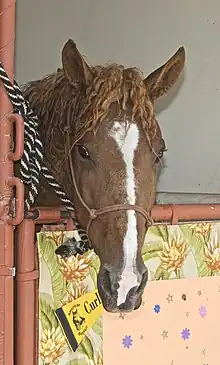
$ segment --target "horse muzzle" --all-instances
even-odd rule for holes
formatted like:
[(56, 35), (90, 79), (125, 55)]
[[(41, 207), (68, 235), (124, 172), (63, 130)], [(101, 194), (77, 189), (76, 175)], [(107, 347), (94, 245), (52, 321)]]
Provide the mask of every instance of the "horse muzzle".
[(139, 308), (142, 302), (142, 296), (146, 285), (148, 280), (148, 271), (145, 267), (145, 269), (141, 276), (141, 280), (139, 285), (131, 287), (128, 291), (126, 295), (125, 302), (118, 304), (118, 295), (119, 283), (118, 278), (117, 280), (118, 275), (112, 274), (109, 270), (104, 267), (101, 267), (98, 276), (98, 288), (99, 292), (104, 308), (109, 312), (130, 312)]

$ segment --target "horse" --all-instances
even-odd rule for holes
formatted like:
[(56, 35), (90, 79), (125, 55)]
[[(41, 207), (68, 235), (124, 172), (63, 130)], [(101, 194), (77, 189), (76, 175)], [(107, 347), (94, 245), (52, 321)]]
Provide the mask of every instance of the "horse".
[(85, 323), (85, 318), (79, 315), (78, 310), (77, 312), (77, 307), (76, 309), (72, 311), (72, 320), (78, 332), (79, 331), (83, 328), (83, 326)]
[[(24, 86), (24, 95), (39, 118), (39, 132), (44, 148), (44, 158), (46, 166), (52, 171), (56, 179), (74, 205), (77, 219), (83, 228), (87, 230), (88, 236), (92, 246), (100, 259), (100, 268), (97, 281), (98, 289), (105, 309), (110, 312), (130, 312), (140, 307), (143, 292), (148, 280), (148, 271), (142, 259), (141, 252), (146, 231), (151, 223), (150, 212), (155, 200), (157, 176), (157, 165), (160, 161), (166, 148), (160, 127), (155, 116), (154, 104), (156, 99), (167, 93), (176, 82), (184, 67), (185, 61), (185, 49), (181, 46), (167, 62), (145, 77), (138, 68), (130, 68), (114, 63), (104, 65), (90, 66), (80, 53), (74, 41), (70, 38), (62, 48), (62, 68), (42, 79), (30, 82)], [(48, 187), (46, 182), (41, 177), (39, 194), (35, 205), (42, 206), (60, 206), (59, 198)]]

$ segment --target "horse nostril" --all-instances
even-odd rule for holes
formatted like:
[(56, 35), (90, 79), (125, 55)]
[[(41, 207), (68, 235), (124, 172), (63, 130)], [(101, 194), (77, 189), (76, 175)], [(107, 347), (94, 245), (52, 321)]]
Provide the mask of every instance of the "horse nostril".
[(112, 294), (112, 287), (111, 283), (110, 274), (109, 269), (108, 271), (105, 267), (103, 271), (102, 282), (103, 280), (102, 285), (104, 290), (109, 293)]
[(142, 275), (141, 283), (140, 284), (137, 288), (137, 293), (143, 292), (144, 289), (147, 283), (148, 279), (148, 270), (146, 269)]
[(135, 310), (139, 309), (139, 308), (141, 305), (142, 301), (142, 297), (139, 297), (138, 301), (137, 301), (135, 306), (134, 309)]

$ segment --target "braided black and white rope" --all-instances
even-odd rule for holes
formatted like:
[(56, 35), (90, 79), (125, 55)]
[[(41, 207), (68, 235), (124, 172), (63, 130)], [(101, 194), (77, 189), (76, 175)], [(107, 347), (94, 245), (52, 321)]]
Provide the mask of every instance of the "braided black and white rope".
[(21, 175), (24, 183), (30, 185), (29, 194), (25, 202), (25, 210), (28, 211), (33, 204), (38, 194), (40, 171), (44, 175), (50, 185), (54, 190), (69, 211), (74, 211), (73, 205), (47, 168), (44, 163), (43, 158), (43, 146), (40, 139), (38, 131), (38, 118), (30, 107), (29, 102), (25, 100), (19, 87), (16, 82), (12, 85), (2, 65), (0, 63), (0, 77), (4, 85), (8, 95), (14, 108), (15, 113), (21, 114), (24, 119), (24, 153), (21, 160)]
[[(72, 203), (68, 198), (66, 194), (56, 180), (51, 172), (46, 166), (43, 159), (43, 146), (39, 136), (38, 127), (39, 123), (37, 115), (33, 111), (28, 101), (24, 99), (21, 89), (15, 81), (13, 86), (1, 63), (0, 64), (0, 78), (4, 86), (8, 96), (14, 108), (14, 112), (22, 115), (24, 122), (24, 152), (20, 162), (21, 162), (21, 166), (20, 170), (22, 179), (25, 184), (29, 185), (28, 195), (25, 201), (25, 214), (29, 211), (37, 196), (40, 182), (40, 173), (44, 176), (68, 211), (74, 211), (74, 207)], [(89, 248), (89, 241), (86, 233), (80, 226), (78, 222), (76, 222), (76, 227), (79, 233), (81, 239), (80, 243), (76, 241), (76, 247), (77, 245), (81, 254)]]

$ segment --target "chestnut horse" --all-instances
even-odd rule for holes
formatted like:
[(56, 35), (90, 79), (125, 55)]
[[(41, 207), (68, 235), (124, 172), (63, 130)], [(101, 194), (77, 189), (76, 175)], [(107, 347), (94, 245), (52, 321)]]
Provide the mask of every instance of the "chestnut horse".
[[(165, 148), (160, 128), (154, 114), (154, 101), (167, 92), (176, 82), (184, 66), (185, 60), (185, 51), (182, 47), (163, 65), (144, 79), (141, 72), (135, 68), (126, 68), (117, 64), (90, 67), (80, 53), (73, 41), (69, 39), (62, 51), (62, 69), (40, 80), (31, 82), (25, 86), (24, 94), (40, 121), (40, 134), (44, 147), (45, 163), (74, 204), (76, 216), (82, 227), (86, 229), (93, 248), (99, 257), (101, 264), (98, 276), (98, 287), (105, 309), (112, 312), (123, 311), (131, 311), (139, 307), (148, 276), (141, 254), (146, 228), (150, 223), (150, 211), (155, 200), (156, 186), (156, 165), (162, 156)], [(40, 191), (36, 204), (46, 206), (53, 206), (61, 204), (42, 180)]]

